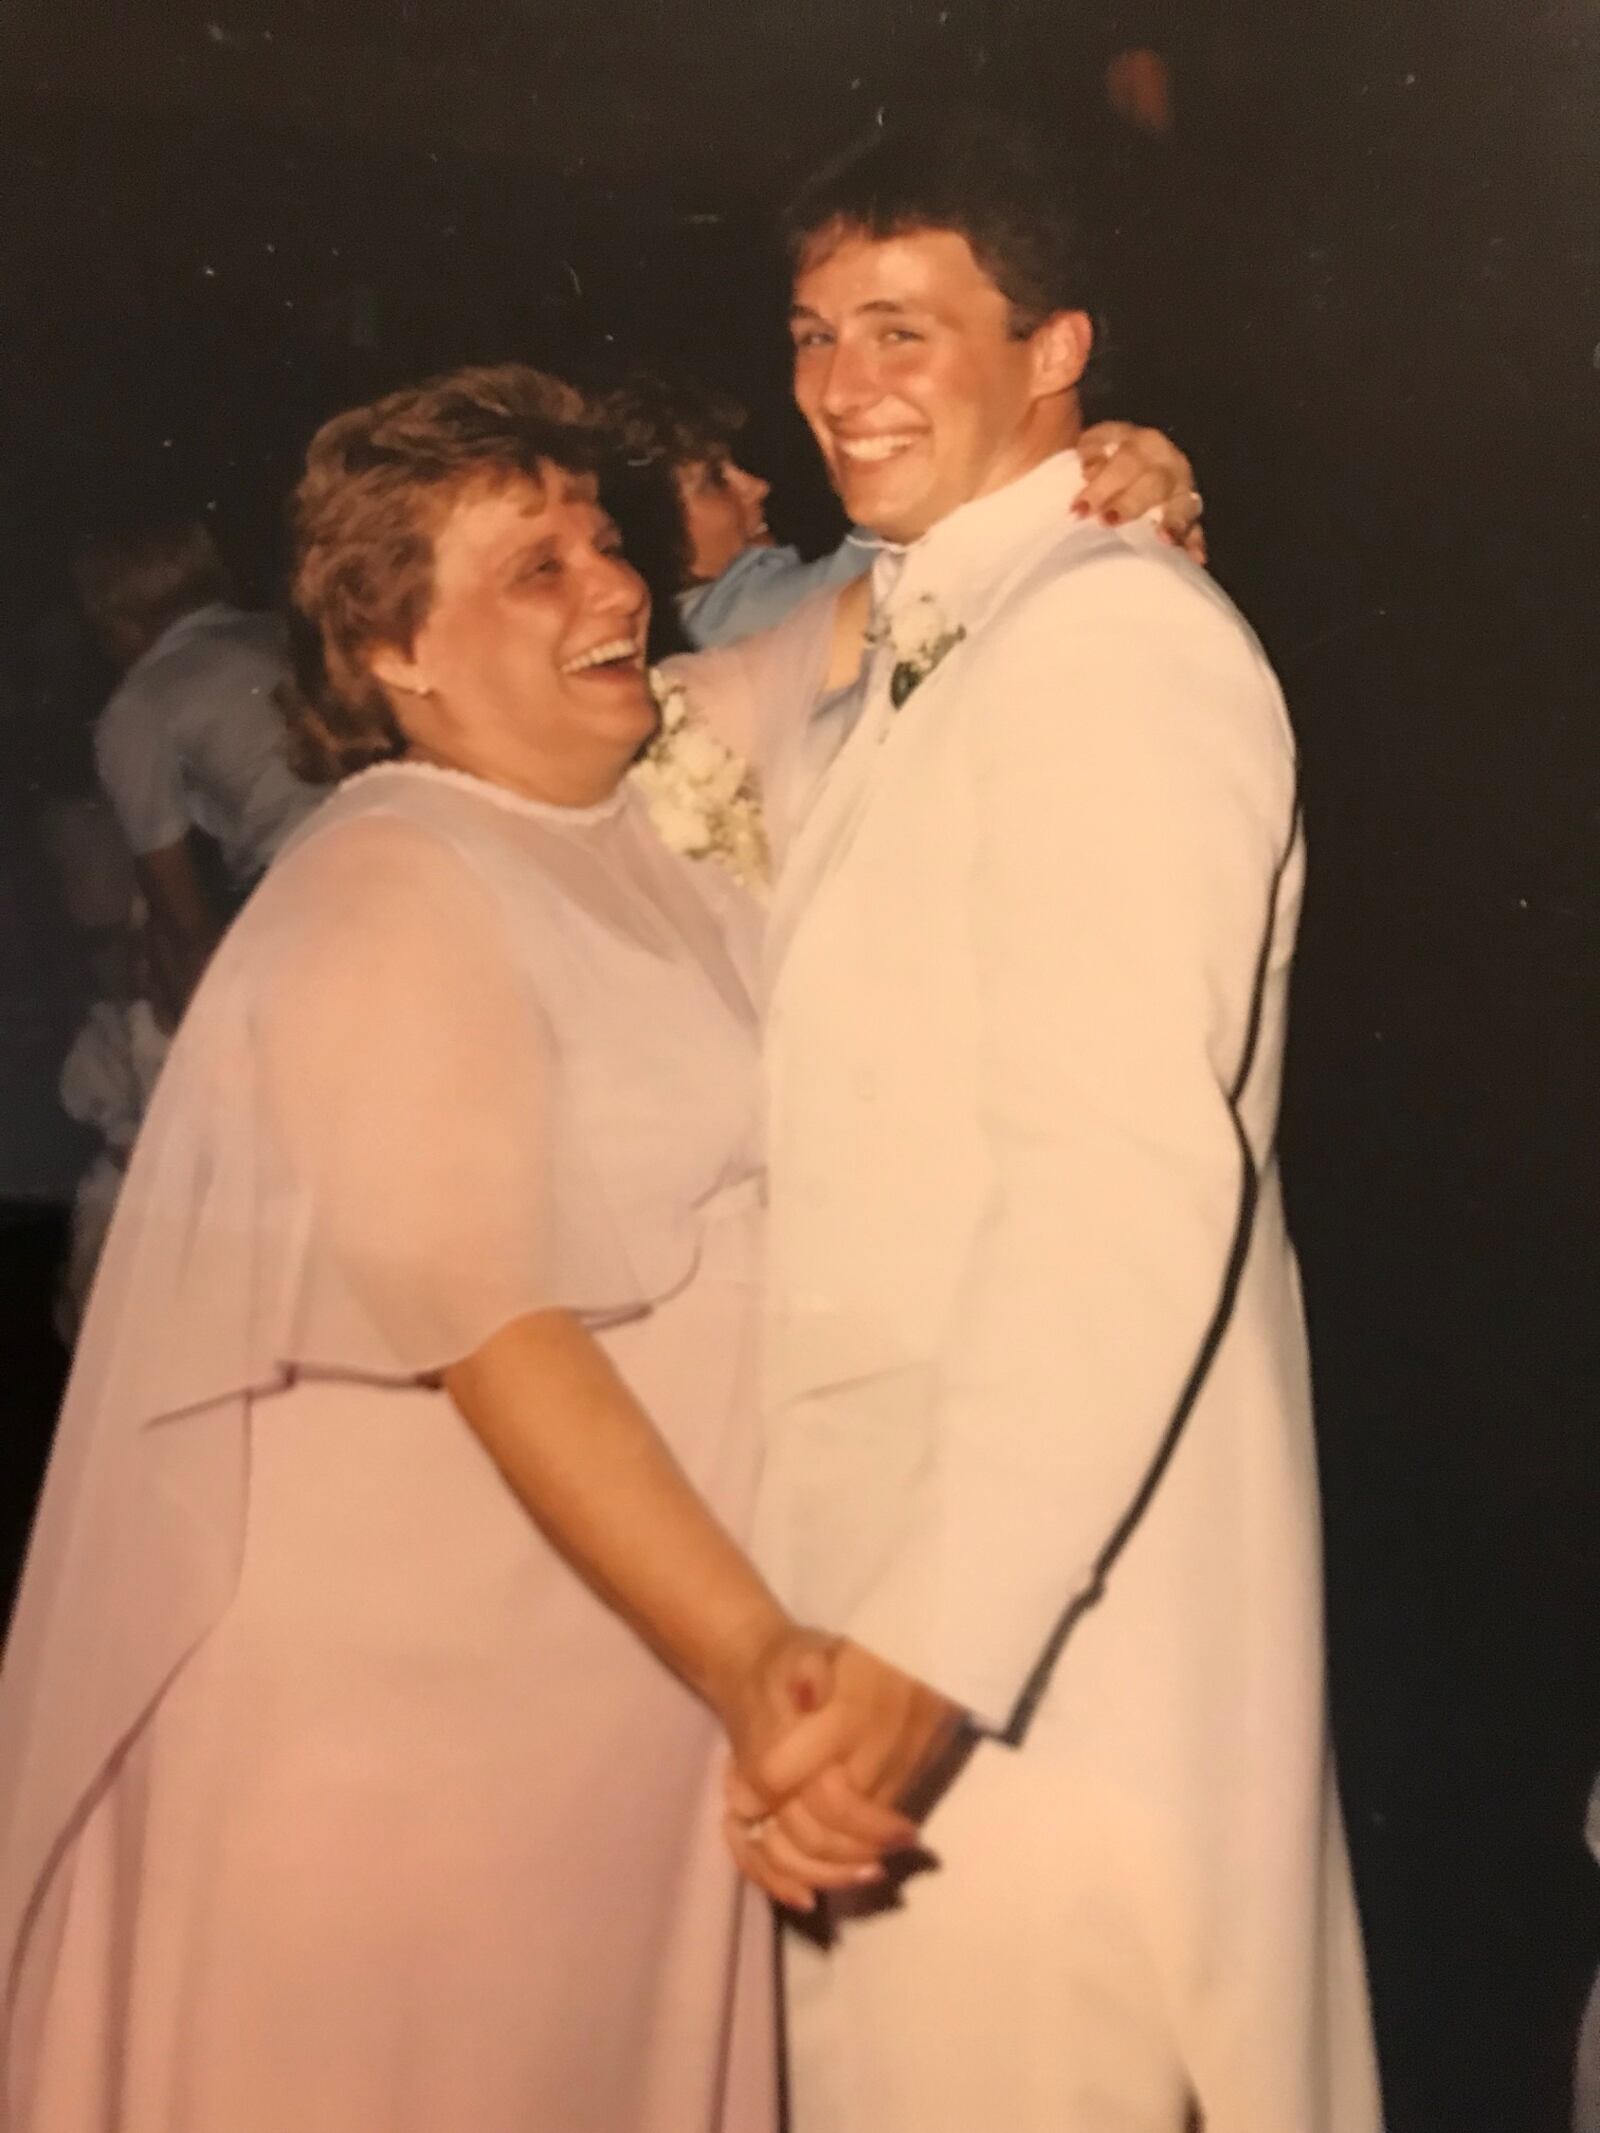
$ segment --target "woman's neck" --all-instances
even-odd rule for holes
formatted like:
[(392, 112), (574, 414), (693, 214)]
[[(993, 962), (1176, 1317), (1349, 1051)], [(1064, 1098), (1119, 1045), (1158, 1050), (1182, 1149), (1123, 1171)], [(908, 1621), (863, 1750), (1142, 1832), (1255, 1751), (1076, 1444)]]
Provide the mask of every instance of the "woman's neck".
[(542, 758), (530, 758), (517, 751), (445, 752), (414, 741), (407, 749), (408, 759), (467, 774), (543, 805), (581, 810), (599, 806), (613, 796), (628, 767), (627, 760), (553, 764)]

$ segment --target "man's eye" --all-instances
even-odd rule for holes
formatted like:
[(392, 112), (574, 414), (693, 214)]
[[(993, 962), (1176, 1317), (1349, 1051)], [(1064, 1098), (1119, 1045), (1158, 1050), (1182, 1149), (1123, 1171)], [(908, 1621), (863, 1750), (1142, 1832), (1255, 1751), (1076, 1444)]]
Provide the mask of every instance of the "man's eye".
[(797, 353), (813, 350), (830, 344), (832, 336), (819, 329), (795, 334), (794, 339), (794, 348)]
[(887, 342), (897, 344), (916, 343), (924, 339), (920, 333), (905, 327), (892, 327), (885, 329), (882, 338)]

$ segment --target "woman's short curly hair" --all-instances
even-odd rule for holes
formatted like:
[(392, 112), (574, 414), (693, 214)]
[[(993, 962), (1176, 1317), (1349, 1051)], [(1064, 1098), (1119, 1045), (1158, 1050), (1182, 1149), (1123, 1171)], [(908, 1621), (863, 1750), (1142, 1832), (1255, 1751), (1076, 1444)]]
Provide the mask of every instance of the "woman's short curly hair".
[[(637, 370), (600, 396), (596, 404), (616, 438), (616, 457), (605, 478), (605, 500), (622, 533), (629, 558), (650, 586), (658, 627), (670, 624), (672, 597), (692, 581), (693, 545), (676, 476), (683, 467), (734, 455), (736, 440), (748, 421), (746, 408), (731, 396), (691, 380), (671, 380)], [(652, 640), (653, 657), (685, 646)]]
[(462, 369), (333, 417), (314, 435), (293, 504), (292, 630), (297, 680), (286, 707), (297, 769), (312, 780), (330, 782), (403, 752), (405, 743), (384, 689), (370, 671), (370, 654), (383, 645), (409, 648), (433, 604), (434, 539), (450, 508), (467, 490), (540, 477), (547, 466), (592, 473), (604, 462), (609, 430), (576, 389), (528, 366), (507, 364)]

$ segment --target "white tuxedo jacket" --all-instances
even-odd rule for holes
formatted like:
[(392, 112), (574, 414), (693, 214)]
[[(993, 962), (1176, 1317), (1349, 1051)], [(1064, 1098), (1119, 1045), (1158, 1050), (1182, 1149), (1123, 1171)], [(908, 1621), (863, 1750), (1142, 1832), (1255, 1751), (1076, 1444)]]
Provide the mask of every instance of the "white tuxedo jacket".
[[(889, 703), (890, 652), (876, 652), (861, 720), (797, 821), (772, 914), (768, 1037), (771, 1224), (768, 1445), (760, 1546), (782, 1595), (802, 1618), (844, 1631), (966, 1706), (983, 1727), (1061, 1765), (1063, 1812), (1116, 1802), (1106, 1841), (1129, 1848), (1129, 1893), (1171, 1965), (1169, 1990), (1208, 2127), (1375, 2125), (1362, 1967), (1324, 1729), (1319, 1520), (1303, 1319), (1274, 1151), (1289, 974), (1303, 882), (1295, 758), (1279, 688), (1255, 639), (1214, 583), (1139, 527), (1114, 532), (1070, 521), (1078, 461), (1066, 454), (949, 519), (909, 551), (890, 613), (927, 593), (961, 639), (896, 712)], [(1351, 2110), (1327, 2115), (1299, 2073), (1330, 2051), (1354, 2061)]]

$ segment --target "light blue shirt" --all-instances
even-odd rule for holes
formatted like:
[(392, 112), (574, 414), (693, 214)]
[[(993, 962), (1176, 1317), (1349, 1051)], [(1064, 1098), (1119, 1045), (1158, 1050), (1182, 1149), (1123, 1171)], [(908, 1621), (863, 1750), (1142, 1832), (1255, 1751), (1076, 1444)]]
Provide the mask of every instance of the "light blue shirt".
[(781, 622), (805, 600), (824, 591), (841, 589), (867, 572), (877, 545), (873, 536), (853, 529), (832, 553), (810, 562), (803, 561), (793, 547), (749, 547), (715, 579), (689, 588), (678, 596), (679, 615), (692, 641), (701, 648), (731, 644)]

